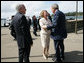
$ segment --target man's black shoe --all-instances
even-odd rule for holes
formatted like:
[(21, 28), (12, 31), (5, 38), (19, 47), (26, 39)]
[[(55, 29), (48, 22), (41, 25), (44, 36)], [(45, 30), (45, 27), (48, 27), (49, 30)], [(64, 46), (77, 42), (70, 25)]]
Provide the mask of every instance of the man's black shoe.
[(56, 57), (53, 57), (52, 60), (55, 61), (56, 61)]
[(62, 60), (60, 59), (58, 60), (55, 56), (52, 60), (55, 62), (62, 62)]
[(60, 60), (56, 60), (53, 62), (62, 62), (61, 58)]
[(64, 60), (65, 58), (66, 57), (61, 57), (61, 60)]

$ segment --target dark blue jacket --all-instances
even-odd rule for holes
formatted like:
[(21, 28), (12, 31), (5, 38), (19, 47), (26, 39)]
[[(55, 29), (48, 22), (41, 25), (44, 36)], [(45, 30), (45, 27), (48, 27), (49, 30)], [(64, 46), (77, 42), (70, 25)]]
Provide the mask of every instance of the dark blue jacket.
[(52, 29), (51, 36), (54, 40), (59, 40), (63, 39), (67, 37), (66, 25), (66, 21), (64, 13), (60, 12), (62, 11), (57, 10), (56, 11), (53, 17), (52, 26), (47, 26), (48, 31), (49, 30)]

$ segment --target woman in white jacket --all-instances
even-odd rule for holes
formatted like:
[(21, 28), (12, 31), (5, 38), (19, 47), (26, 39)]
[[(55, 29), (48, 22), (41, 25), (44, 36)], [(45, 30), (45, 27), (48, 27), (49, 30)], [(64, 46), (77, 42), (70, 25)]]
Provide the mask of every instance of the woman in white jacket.
[(40, 35), (41, 37), (41, 41), (43, 49), (43, 55), (44, 59), (47, 59), (49, 54), (49, 48), (50, 38), (51, 30), (44, 29), (44, 27), (46, 27), (53, 24), (51, 22), (48, 18), (48, 12), (45, 10), (43, 10), (40, 14), (40, 16), (43, 18), (41, 18), (39, 23), (41, 27)]

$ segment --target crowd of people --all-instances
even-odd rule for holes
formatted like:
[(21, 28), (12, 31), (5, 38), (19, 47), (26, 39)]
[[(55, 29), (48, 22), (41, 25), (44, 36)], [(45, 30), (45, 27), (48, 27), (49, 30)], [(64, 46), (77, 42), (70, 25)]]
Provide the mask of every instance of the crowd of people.
[(17, 41), (19, 54), (19, 62), (23, 62), (23, 60), (26, 62), (30, 62), (29, 58), (31, 49), (31, 46), (35, 45), (33, 43), (32, 37), (30, 32), (31, 26), (32, 24), (33, 26), (33, 33), (36, 37), (37, 35), (37, 30), (40, 30), (41, 43), (43, 48), (43, 57), (44, 59), (48, 59), (49, 53), (49, 48), (50, 40), (50, 36), (54, 41), (54, 43), (55, 53), (56, 51), (55, 56), (52, 60), (55, 62), (62, 62), (62, 59), (63, 61), (65, 57), (64, 54), (64, 39), (67, 38), (66, 23), (66, 21), (64, 13), (59, 10), (59, 8), (58, 4), (53, 4), (51, 7), (52, 13), (54, 14), (53, 19), (51, 17), (47, 10), (41, 10), (41, 12), (39, 18), (37, 19), (35, 15), (31, 18), (33, 19), (28, 18), (30, 17), (28, 16), (23, 15), (26, 14), (26, 6), (25, 8), (24, 4), (20, 4), (18, 5), (17, 5), (16, 9), (17, 11), (16, 16), (15, 14), (12, 18), (12, 21), (10, 26), (11, 34)]

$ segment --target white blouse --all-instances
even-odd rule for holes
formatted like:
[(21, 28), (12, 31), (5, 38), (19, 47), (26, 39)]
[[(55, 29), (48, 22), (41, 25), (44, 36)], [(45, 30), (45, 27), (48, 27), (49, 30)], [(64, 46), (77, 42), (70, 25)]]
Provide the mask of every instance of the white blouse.
[(48, 34), (52, 33), (51, 32), (51, 31), (46, 29), (45, 31), (43, 28), (44, 26), (48, 26), (52, 25), (51, 21), (48, 19), (46, 20), (45, 18), (41, 18), (39, 23), (41, 27), (41, 33)]

